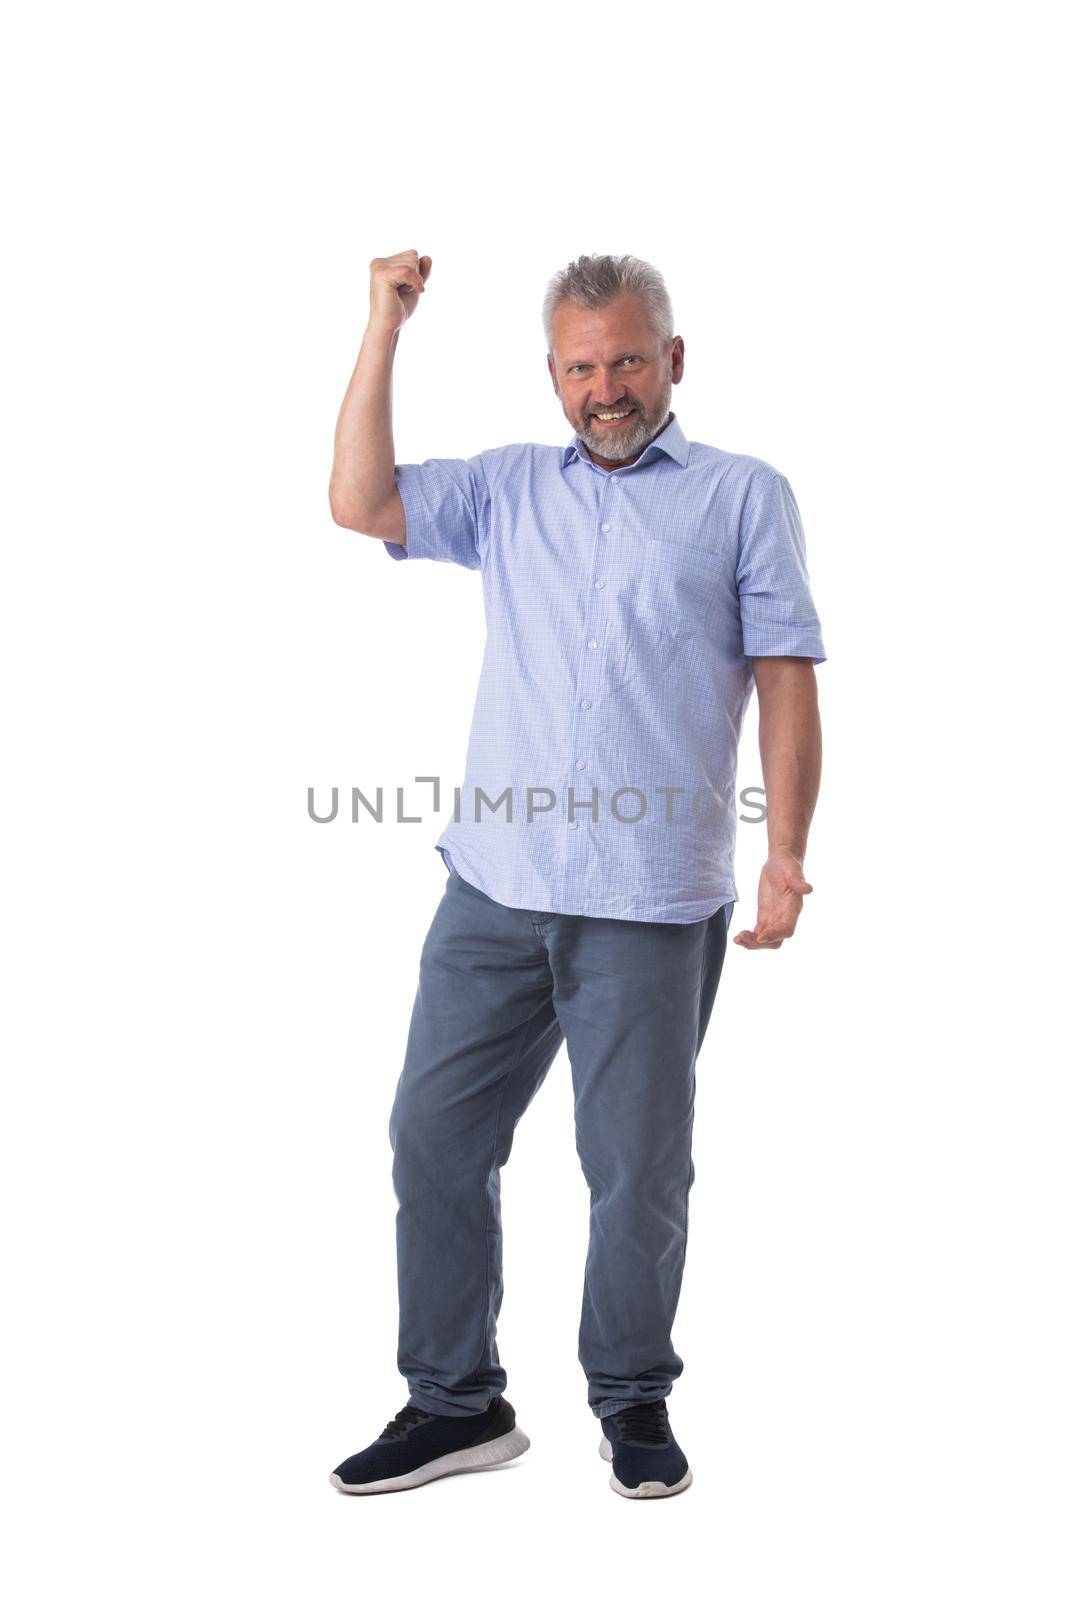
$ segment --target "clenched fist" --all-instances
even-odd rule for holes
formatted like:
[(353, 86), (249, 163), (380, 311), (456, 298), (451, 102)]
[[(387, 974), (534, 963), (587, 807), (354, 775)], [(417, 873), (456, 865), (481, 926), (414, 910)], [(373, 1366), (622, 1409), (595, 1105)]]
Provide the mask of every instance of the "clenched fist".
[(385, 258), (376, 258), (370, 262), (370, 321), (375, 327), (392, 332), (401, 328), (415, 310), (431, 269), (432, 262), (429, 256), (419, 256), (416, 250), (410, 249)]

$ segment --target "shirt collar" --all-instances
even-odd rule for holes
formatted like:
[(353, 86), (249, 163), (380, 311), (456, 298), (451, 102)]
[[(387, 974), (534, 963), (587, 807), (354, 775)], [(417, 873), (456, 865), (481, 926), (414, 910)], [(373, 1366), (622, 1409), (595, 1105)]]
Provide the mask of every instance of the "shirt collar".
[[(635, 462), (630, 465), (635, 467), (661, 455), (667, 455), (683, 468), (687, 466), (690, 447), (676, 416), (672, 410), (669, 422), (647, 446)], [(565, 467), (578, 456), (587, 461), (591, 460), (586, 446), (575, 431), (568, 443), (562, 449), (561, 467)]]

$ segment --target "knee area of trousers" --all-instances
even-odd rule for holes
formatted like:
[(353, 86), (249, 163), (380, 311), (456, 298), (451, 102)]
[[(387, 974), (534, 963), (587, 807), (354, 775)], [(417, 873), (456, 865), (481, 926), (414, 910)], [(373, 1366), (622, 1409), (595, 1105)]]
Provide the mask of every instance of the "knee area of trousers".
[(452, 1187), (457, 1183), (476, 1179), (481, 1166), (481, 1152), (467, 1148), (464, 1140), (448, 1136), (441, 1119), (428, 1108), (412, 1106), (394, 1113), (390, 1121), (390, 1142), (393, 1154), (392, 1165), (394, 1180), (409, 1181), (419, 1184), (423, 1175), (432, 1174), (434, 1182)]
[(633, 1203), (639, 1208), (661, 1202), (670, 1205), (688, 1192), (695, 1178), (695, 1169), (689, 1154), (681, 1153), (660, 1158), (636, 1157), (631, 1161), (617, 1160), (592, 1166), (582, 1162), (585, 1179), (594, 1202), (610, 1201), (624, 1204)]

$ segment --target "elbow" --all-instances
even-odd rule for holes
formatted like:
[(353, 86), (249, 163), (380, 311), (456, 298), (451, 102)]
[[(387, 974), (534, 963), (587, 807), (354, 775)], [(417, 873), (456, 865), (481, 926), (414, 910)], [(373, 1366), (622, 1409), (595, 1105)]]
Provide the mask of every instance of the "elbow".
[(331, 501), (330, 505), (332, 520), (337, 526), (354, 531), (358, 531), (356, 523), (351, 514), (346, 508)]
[(340, 527), (354, 531), (362, 531), (366, 521), (361, 505), (351, 497), (339, 494), (331, 484), (329, 495), (329, 505), (333, 522)]
[(331, 479), (329, 490), (329, 504), (333, 521), (339, 526), (376, 538), (403, 538), (404, 524), (402, 505), (395, 484), (391, 495), (383, 500), (379, 497), (372, 499), (358, 488), (335, 478)]

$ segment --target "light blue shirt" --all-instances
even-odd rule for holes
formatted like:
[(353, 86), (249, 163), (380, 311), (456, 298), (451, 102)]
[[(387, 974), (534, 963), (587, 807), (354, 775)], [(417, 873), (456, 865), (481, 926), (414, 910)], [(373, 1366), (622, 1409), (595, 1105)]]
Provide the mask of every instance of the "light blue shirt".
[(674, 413), (635, 463), (609, 472), (593, 462), (577, 434), (564, 446), (513, 443), (463, 459), (434, 459), (395, 467), (406, 520), (406, 545), (384, 542), (391, 558), (447, 560), (481, 572), (487, 635), (461, 791), (441, 791), (442, 812), (451, 818), (434, 846), (459, 875), (503, 905), (548, 912), (677, 923), (699, 921), (737, 898), (734, 871), (737, 745), (753, 684), (752, 657), (786, 655), (825, 661), (820, 625), (809, 589), (801, 518), (788, 480), (764, 461), (687, 440)]

